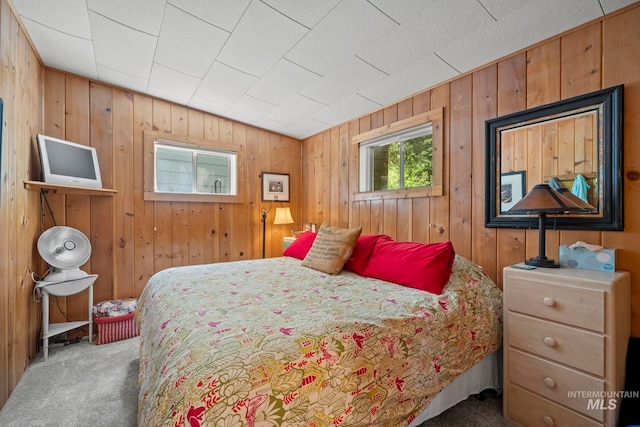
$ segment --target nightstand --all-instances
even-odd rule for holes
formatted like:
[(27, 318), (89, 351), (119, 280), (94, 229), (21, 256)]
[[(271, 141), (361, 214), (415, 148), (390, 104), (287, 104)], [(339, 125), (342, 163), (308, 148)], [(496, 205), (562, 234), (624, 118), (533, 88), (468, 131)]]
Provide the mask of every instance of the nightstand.
[[(88, 339), (91, 343), (93, 336), (93, 321), (92, 317), (93, 301), (93, 285), (98, 277), (97, 273), (75, 279), (56, 282), (40, 281), (36, 282), (36, 287), (41, 291), (43, 305), (42, 314), (42, 332), (44, 361), (48, 360), (49, 339), (54, 336), (83, 326), (88, 325)], [(77, 294), (84, 291), (88, 288), (88, 313), (87, 320), (77, 321), (70, 321), (50, 324), (49, 313), (49, 295), (65, 297)]]
[(624, 390), (626, 352), (630, 331), (630, 275), (626, 272), (605, 272), (567, 268), (525, 270), (507, 267), (503, 270), (504, 278), (504, 394), (503, 411), (506, 419), (528, 426), (616, 426), (622, 398), (615, 394)]
[(295, 239), (295, 237), (292, 237), (288, 236), (283, 238), (283, 251), (287, 249), (287, 248)]

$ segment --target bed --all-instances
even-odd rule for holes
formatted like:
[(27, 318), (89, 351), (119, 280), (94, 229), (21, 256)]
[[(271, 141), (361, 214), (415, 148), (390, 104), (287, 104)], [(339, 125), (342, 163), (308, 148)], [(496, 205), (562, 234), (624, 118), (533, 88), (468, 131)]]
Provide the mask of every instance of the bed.
[[(454, 404), (487, 383), (499, 386), (496, 355), (501, 343), (502, 293), (477, 265), (456, 254), (448, 282), (439, 295), (346, 271), (334, 275), (303, 266), (298, 258), (284, 257), (172, 268), (156, 273), (147, 283), (140, 298), (136, 314), (141, 336), (138, 424), (142, 426), (248, 426), (252, 427), (393, 426), (413, 425), (441, 412), (443, 406)], [(444, 388), (455, 393), (436, 407), (430, 405)], [(471, 386), (466, 384), (464, 373), (475, 371)], [(475, 378), (488, 373), (486, 381), (479, 386)]]

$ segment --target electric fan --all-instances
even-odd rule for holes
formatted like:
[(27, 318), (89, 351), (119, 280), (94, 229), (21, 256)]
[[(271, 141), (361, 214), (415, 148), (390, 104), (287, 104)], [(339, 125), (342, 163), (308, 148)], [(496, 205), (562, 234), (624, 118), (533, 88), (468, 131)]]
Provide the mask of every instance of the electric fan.
[(43, 259), (51, 266), (51, 269), (41, 282), (59, 282), (70, 281), (87, 277), (87, 273), (79, 269), (89, 258), (91, 254), (91, 248), (89, 240), (82, 232), (74, 228), (65, 226), (54, 226), (43, 233), (38, 240), (38, 250)]

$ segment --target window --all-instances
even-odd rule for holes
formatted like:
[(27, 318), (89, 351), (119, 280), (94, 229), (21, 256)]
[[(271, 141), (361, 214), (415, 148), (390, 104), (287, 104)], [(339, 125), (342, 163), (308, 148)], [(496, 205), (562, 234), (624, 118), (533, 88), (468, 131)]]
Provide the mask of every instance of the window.
[(228, 151), (180, 146), (156, 140), (154, 145), (155, 159), (155, 173), (154, 188), (156, 192), (180, 193), (189, 194), (221, 194), (232, 195), (236, 194), (236, 154)]
[(428, 186), (433, 183), (432, 156), (432, 125), (430, 121), (429, 123), (380, 137), (361, 143), (359, 148), (360, 170), (360, 192), (412, 188)]
[(358, 158), (359, 168), (356, 200), (435, 196), (442, 195), (442, 146), (443, 142), (442, 121), (442, 109), (438, 109), (417, 115), (353, 137), (352, 142), (358, 145)]
[(144, 131), (144, 200), (169, 201), (240, 203), (244, 202), (245, 177), (241, 173), (244, 160), (244, 145), (169, 135), (165, 133)]

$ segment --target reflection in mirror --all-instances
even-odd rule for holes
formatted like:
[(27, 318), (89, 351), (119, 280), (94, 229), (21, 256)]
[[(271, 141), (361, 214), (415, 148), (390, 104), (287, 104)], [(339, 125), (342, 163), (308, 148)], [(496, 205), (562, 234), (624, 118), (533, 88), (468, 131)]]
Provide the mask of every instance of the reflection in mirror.
[[(544, 123), (537, 122), (515, 126), (507, 126), (501, 129), (501, 194), (503, 186), (512, 184), (512, 174), (516, 173), (528, 178), (524, 191), (519, 195), (518, 200), (536, 184), (541, 183), (550, 184), (551, 188), (568, 187), (572, 193), (597, 208), (598, 204), (597, 171), (597, 128), (598, 118), (601, 114), (601, 108), (582, 111), (574, 111), (559, 114), (555, 117), (546, 117)], [(502, 204), (501, 213), (505, 213), (517, 200), (513, 199), (509, 205)]]
[(486, 202), (486, 227), (532, 227), (532, 221), (527, 216), (511, 214), (507, 211), (536, 184), (545, 183), (580, 200), (588, 210), (584, 213), (558, 216), (554, 221), (557, 229), (585, 229), (622, 230), (622, 85), (612, 88), (487, 121), (486, 126), (487, 147)]

